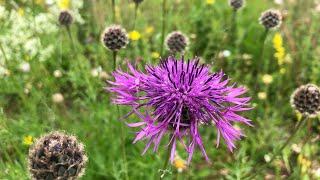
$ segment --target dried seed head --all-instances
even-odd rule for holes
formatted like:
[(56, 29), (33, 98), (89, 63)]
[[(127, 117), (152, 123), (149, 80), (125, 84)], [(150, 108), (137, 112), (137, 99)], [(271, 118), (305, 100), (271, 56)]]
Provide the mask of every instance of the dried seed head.
[(244, 6), (245, 1), (243, 0), (229, 0), (229, 4), (232, 8), (233, 7), (234, 10), (237, 10)]
[(68, 11), (66, 10), (62, 11), (61, 10), (59, 17), (59, 23), (62, 25), (66, 26), (70, 26), (72, 24), (73, 20), (72, 14)]
[(291, 104), (293, 108), (302, 114), (306, 116), (313, 117), (317, 116), (320, 112), (320, 88), (315, 85), (311, 84), (307, 84), (307, 85), (300, 86), (299, 88), (295, 90), (291, 97)]
[(118, 51), (122, 48), (125, 48), (128, 43), (128, 36), (126, 30), (121, 27), (122, 26), (117, 25), (113, 25), (111, 26), (106, 28), (101, 37), (102, 42), (105, 47), (112, 51)]
[(174, 31), (168, 35), (166, 39), (166, 43), (168, 50), (174, 53), (179, 52), (181, 53), (182, 52), (185, 50), (189, 42), (188, 37), (179, 31)]
[(272, 9), (271, 9), (262, 13), (262, 14), (259, 20), (262, 25), (267, 29), (271, 29), (276, 28), (280, 26), (282, 22), (282, 16), (280, 11)]
[(132, 0), (135, 2), (133, 3), (139, 4), (144, 1), (142, 0)]
[(74, 136), (70, 136), (60, 132), (52, 132), (38, 139), (31, 149), (29, 151), (29, 155), (28, 159), (29, 165), (29, 169), (32, 179), (43, 179), (47, 180), (60, 179), (77, 179), (83, 175), (85, 169), (85, 165), (87, 161), (87, 157), (85, 154), (83, 144), (77, 141), (77, 140)]

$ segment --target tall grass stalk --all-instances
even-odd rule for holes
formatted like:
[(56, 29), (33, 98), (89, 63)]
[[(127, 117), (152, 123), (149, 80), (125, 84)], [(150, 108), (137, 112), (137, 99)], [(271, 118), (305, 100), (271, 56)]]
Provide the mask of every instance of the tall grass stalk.
[(113, 23), (116, 23), (116, 15), (115, 4), (115, 0), (111, 0), (112, 2), (112, 16), (113, 20), (112, 18)]
[(162, 24), (161, 39), (160, 54), (162, 56), (163, 56), (164, 46), (165, 34), (166, 28), (167, 12), (167, 8), (166, 10), (167, 4), (167, 0), (163, 0), (162, 3)]

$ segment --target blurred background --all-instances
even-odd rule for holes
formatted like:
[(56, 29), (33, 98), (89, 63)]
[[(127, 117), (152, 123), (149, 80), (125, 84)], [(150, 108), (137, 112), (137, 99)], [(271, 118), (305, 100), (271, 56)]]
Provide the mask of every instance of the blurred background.
[[(137, 6), (130, 0), (115, 0), (115, 19), (113, 19), (112, 0), (0, 0), (0, 166), (0, 179), (28, 179), (27, 162), (28, 149), (40, 135), (53, 130), (64, 130), (75, 135), (84, 143), (89, 159), (84, 179), (157, 179), (161, 174), (166, 179), (242, 179), (256, 167), (263, 166), (271, 159), (272, 155), (286, 140), (301, 117), (290, 107), (290, 95), (299, 86), (307, 83), (320, 84), (320, 36), (320, 0), (247, 0), (244, 6), (235, 13), (227, 0), (167, 0), (165, 6), (165, 13), (163, 18), (163, 0), (145, 0)], [(197, 150), (191, 165), (185, 163), (186, 155), (182, 147), (178, 147), (176, 161), (168, 167), (167, 172), (159, 171), (163, 164), (166, 148), (164, 142), (158, 153), (149, 152), (141, 156), (145, 143), (132, 144), (137, 129), (126, 127), (124, 123), (117, 121), (117, 107), (110, 103), (110, 94), (105, 92), (106, 80), (112, 79), (113, 63), (112, 53), (101, 44), (100, 37), (104, 29), (113, 24), (118, 24), (127, 30), (130, 41), (127, 47), (119, 51), (117, 58), (118, 66), (127, 69), (126, 61), (134, 62), (141, 69), (146, 63), (157, 64), (160, 57), (167, 57), (170, 53), (162, 44), (162, 38), (173, 31), (182, 31), (189, 39), (189, 45), (184, 54), (186, 58), (200, 57), (203, 63), (212, 64), (212, 72), (222, 70), (234, 81), (248, 88), (255, 109), (242, 115), (251, 118), (255, 127), (251, 128), (242, 127), (247, 136), (237, 143), (237, 149), (231, 154), (223, 143), (219, 148), (215, 147), (216, 132), (214, 128), (200, 129), (207, 152), (213, 164), (208, 164)], [(289, 146), (257, 175), (255, 179), (320, 179), (320, 153), (319, 139), (320, 125), (318, 116), (308, 122)], [(258, 22), (262, 12), (271, 8), (279, 10), (283, 17), (283, 23), (279, 28), (266, 33), (265, 28)], [(67, 9), (73, 15), (73, 23), (67, 27), (59, 24), (58, 20), (60, 12)], [(121, 152), (121, 139), (125, 142), (125, 152)], [(122, 114), (126, 114), (130, 110), (120, 106)], [(137, 117), (131, 116), (128, 121), (136, 121)], [(163, 22), (166, 26), (163, 32)]]

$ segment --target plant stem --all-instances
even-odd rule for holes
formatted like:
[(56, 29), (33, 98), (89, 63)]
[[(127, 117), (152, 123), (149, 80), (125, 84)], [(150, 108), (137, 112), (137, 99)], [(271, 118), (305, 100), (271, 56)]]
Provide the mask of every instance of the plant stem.
[(117, 51), (113, 51), (113, 71), (116, 71), (117, 65), (116, 65)]
[[(262, 49), (261, 53), (260, 58), (261, 63), (259, 63), (263, 66), (261, 67), (264, 67), (264, 58), (265, 48), (265, 44), (269, 31), (269, 29), (265, 29), (265, 31), (261, 38), (262, 45), (261, 49)], [(262, 69), (259, 68), (259, 65), (258, 67), (261, 71)]]
[(258, 169), (253, 168), (253, 170), (255, 173), (251, 176), (245, 176), (244, 178), (252, 179), (260, 173), (263, 169), (264, 168), (268, 165), (272, 163), (276, 158), (290, 143), (294, 138), (295, 136), (302, 126), (307, 119), (306, 117), (303, 117), (298, 123), (296, 127), (293, 132), (283, 145), (282, 144), (281, 148), (276, 151), (276, 153), (274, 153), (270, 161), (265, 164)]
[(112, 0), (112, 11), (113, 17), (112, 15), (113, 20), (112, 18), (113, 23), (116, 23), (116, 18), (115, 5), (115, 0)]
[(167, 12), (166, 8), (167, 4), (167, 0), (163, 0), (162, 7), (162, 25), (161, 38), (161, 42), (160, 55), (163, 56), (164, 44), (165, 37), (166, 23), (166, 18)]
[(236, 44), (237, 38), (237, 11), (238, 10), (234, 9), (232, 14), (231, 25), (231, 30), (230, 34), (231, 32), (230, 36), (232, 43), (232, 44), (235, 48)]
[(69, 25), (67, 25), (66, 28), (69, 38), (71, 42), (74, 53), (75, 53), (76, 47), (75, 49), (74, 39), (73, 41), (71, 30)]
[[(127, 180), (129, 179), (128, 174), (127, 160), (126, 156), (126, 152), (125, 141), (123, 125), (121, 123), (121, 129), (120, 133), (121, 137), (121, 143), (122, 157), (124, 161), (125, 167), (125, 179)], [(117, 55), (117, 51), (113, 51), (113, 71), (116, 71), (117, 65), (116, 61)], [(118, 105), (117, 106), (117, 116), (118, 120), (120, 116), (120, 109)]]
[(132, 27), (133, 31), (135, 28), (137, 17), (138, 10), (139, 4), (137, 3), (135, 3), (135, 10), (134, 15), (133, 28)]
[(253, 76), (257, 77), (253, 79), (256, 81), (255, 82), (255, 86), (254, 86), (257, 90), (258, 88), (258, 81), (259, 83), (258, 78), (259, 76), (257, 75), (258, 73), (263, 71), (262, 69), (264, 66), (264, 59), (265, 43), (267, 38), (268, 32), (269, 34), (269, 29), (265, 29), (265, 30), (262, 36), (261, 37), (261, 43), (262, 41), (261, 47), (262, 45), (261, 50), (260, 57), (258, 61), (256, 61), (257, 65), (256, 63), (256, 68), (254, 69), (257, 69), (253, 71)]
[(8, 60), (5, 52), (1, 42), (0, 43), (0, 49), (4, 57), (5, 63), (7, 66), (8, 64)]

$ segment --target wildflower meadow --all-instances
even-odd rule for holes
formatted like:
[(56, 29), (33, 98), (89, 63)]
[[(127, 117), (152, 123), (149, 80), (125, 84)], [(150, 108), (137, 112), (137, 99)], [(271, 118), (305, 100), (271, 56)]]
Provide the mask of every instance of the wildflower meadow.
[(7, 180), (56, 180), (83, 179), (94, 180), (207, 179), (213, 180), (217, 179), (272, 180), (277, 179), (320, 180), (320, 39), (318, 35), (320, 28), (320, 0), (0, 0), (0, 179)]

